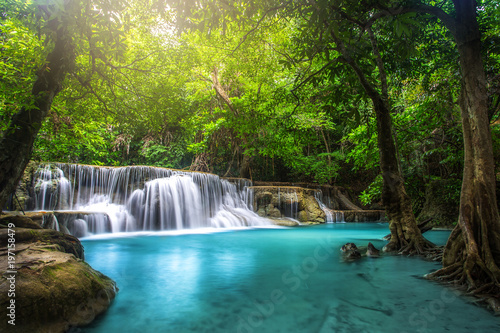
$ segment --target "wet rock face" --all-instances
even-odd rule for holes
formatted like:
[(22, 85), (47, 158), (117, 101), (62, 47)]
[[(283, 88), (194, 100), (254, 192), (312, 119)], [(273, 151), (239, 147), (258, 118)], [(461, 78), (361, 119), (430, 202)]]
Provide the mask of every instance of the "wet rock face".
[(275, 218), (286, 217), (290, 217), (298, 220), (301, 222), (316, 222), (325, 223), (325, 213), (319, 205), (315, 197), (316, 190), (297, 187), (288, 187), (258, 186), (249, 188), (253, 190), (254, 196), (254, 208), (259, 216)]
[[(77, 238), (54, 230), (14, 227), (8, 219), (1, 219), (0, 224), (0, 244), (8, 244), (9, 234), (15, 234), (15, 248), (0, 247), (0, 265), (2, 272), (0, 279), (0, 314), (3, 318), (7, 318), (7, 308), (14, 299), (15, 311), (15, 326), (9, 324), (5, 319), (0, 322), (0, 331), (15, 332), (64, 332), (74, 326), (79, 326), (88, 324), (99, 314), (106, 310), (115, 296), (117, 289), (114, 281), (92, 268), (83, 261), (83, 247)], [(15, 224), (28, 226), (30, 221)], [(8, 267), (14, 257), (13, 266)]]

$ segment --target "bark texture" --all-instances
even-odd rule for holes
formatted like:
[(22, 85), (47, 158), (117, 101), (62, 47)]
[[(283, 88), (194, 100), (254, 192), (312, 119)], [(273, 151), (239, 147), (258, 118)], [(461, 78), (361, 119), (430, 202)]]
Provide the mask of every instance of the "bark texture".
[(486, 79), (480, 51), (481, 44), (479, 27), (476, 18), (475, 0), (461, 1), (454, 1), (457, 15), (456, 22), (455, 37), (460, 56), (460, 62), (462, 73), (462, 90), (460, 102), (464, 140), (464, 170), (460, 204), (459, 222), (450, 236), (443, 254), (443, 268), (429, 275), (429, 277), (454, 282), (467, 288), (469, 292), (485, 295), (494, 310), (500, 312), (500, 220), (496, 200), (494, 165), (492, 142), (488, 117), (488, 107)]
[(32, 89), (32, 95), (34, 99), (33, 107), (23, 107), (18, 113), (13, 116), (8, 129), (3, 134), (0, 140), (0, 212), (4, 206), (8, 197), (14, 192), (31, 157), (33, 145), (41, 126), (51, 107), (53, 99), (62, 88), (62, 84), (66, 73), (72, 65), (74, 59), (71, 39), (64, 28), (60, 27), (55, 33), (55, 44), (53, 49), (47, 57), (45, 65), (39, 70), (38, 75)]

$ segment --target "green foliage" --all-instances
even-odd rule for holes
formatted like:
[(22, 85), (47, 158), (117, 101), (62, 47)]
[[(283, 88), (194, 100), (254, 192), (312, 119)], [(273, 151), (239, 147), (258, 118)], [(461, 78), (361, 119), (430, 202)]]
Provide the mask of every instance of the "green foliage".
[[(355, 26), (352, 22), (367, 20), (379, 2), (363, 1), (224, 2), (207, 0), (187, 1), (113, 1), (85, 0), (75, 15), (71, 27), (76, 47), (76, 62), (42, 127), (34, 152), (35, 159), (111, 165), (144, 164), (175, 168), (190, 168), (237, 177), (243, 160), (250, 157), (253, 179), (307, 181), (325, 184), (358, 182), (365, 188), (360, 197), (364, 205), (379, 201), (382, 183), (380, 173), (375, 116), (372, 103), (360, 85), (358, 76), (347, 66), (337, 44), (343, 42), (371, 85), (382, 92), (381, 72), (366, 31)], [(457, 183), (447, 191), (456, 201), (463, 163), (462, 136), (457, 102), (460, 86), (460, 74), (453, 40), (434, 18), (410, 13), (382, 19), (372, 25), (388, 80), (388, 101), (393, 111), (393, 131), (408, 192), (420, 205), (428, 183), (435, 179), (451, 179)], [(48, 21), (30, 1), (10, 0), (0, 4), (0, 131), (6, 130), (11, 116), (19, 109), (31, 104), (31, 89), (38, 70), (43, 67), (46, 55), (52, 46), (51, 37), (43, 28)], [(500, 108), (497, 77), (500, 66), (498, 35), (500, 25), (498, 5), (484, 0), (484, 10), (477, 13), (484, 31), (485, 61), (489, 76), (492, 121), (497, 120)], [(496, 155), (500, 144), (498, 125), (492, 128)], [(215, 76), (228, 100), (215, 91)], [(443, 4), (448, 12), (450, 4)]]
[(174, 143), (167, 146), (157, 144), (148, 146), (142, 149), (142, 154), (145, 159), (145, 164), (148, 165), (169, 168), (174, 168), (178, 169), (183, 168), (182, 161), (186, 154), (186, 147), (181, 144), (183, 143)]
[(34, 101), (29, 88), (35, 82), (37, 70), (44, 64), (47, 49), (44, 45), (45, 41), (44, 37), (39, 35), (30, 25), (26, 25), (15, 16), (0, 17), (0, 120), (0, 133), (8, 128), (10, 117), (24, 107), (31, 107)]
[(383, 185), (383, 179), (381, 175), (378, 175), (375, 179), (367, 188), (367, 189), (362, 192), (359, 198), (363, 205), (367, 205), (367, 206), (375, 202), (377, 202), (381, 200), (382, 189)]

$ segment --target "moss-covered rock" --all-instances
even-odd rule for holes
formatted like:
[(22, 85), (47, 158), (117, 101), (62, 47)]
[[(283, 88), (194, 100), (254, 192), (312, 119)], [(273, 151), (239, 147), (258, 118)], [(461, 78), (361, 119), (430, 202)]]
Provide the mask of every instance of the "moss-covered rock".
[[(99, 314), (105, 311), (109, 306), (114, 297), (117, 290), (114, 281), (92, 268), (83, 261), (83, 247), (77, 238), (53, 230), (41, 229), (14, 228), (15, 236), (15, 248), (10, 251), (16, 254), (9, 259), (7, 247), (0, 248), (0, 265), (3, 274), (0, 278), (0, 314), (4, 319), (12, 311), (6, 308), (15, 300), (15, 326), (9, 324), (7, 320), (1, 320), (0, 331), (17, 332), (64, 332), (75, 326), (87, 325)], [(0, 231), (0, 244), (9, 244), (9, 229), (3, 227)], [(14, 258), (14, 265), (12, 269), (8, 267)], [(14, 286), (14, 295), (10, 292)], [(15, 271), (15, 274), (8, 271)], [(14, 284), (10, 283), (15, 280)]]
[(7, 216), (2, 216), (0, 219), (0, 226), (6, 227), (11, 223), (12, 223), (18, 228), (43, 229), (42, 228), (38, 223), (34, 222), (31, 218), (23, 216), (15, 215), (5, 215)]
[(307, 216), (305, 221), (320, 222), (325, 222), (325, 213), (321, 208), (318, 203), (313, 193), (305, 193), (308, 195), (304, 195), (303, 199), (304, 211), (306, 212)]
[(301, 225), (299, 223), (299, 222), (293, 220), (287, 219), (271, 219), (273, 218), (269, 219), (273, 224), (278, 226), (293, 227)]
[(279, 187), (269, 186), (255, 187), (250, 187), (254, 193), (254, 201), (253, 205), (258, 215), (271, 218), (290, 217), (298, 219), (301, 222), (314, 222), (325, 223), (325, 213), (319, 205), (315, 197), (317, 190), (313, 189), (297, 187)]

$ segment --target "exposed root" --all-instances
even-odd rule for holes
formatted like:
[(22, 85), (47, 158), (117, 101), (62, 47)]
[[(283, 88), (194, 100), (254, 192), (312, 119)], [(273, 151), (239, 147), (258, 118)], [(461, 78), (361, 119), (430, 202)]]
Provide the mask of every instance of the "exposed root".
[(500, 315), (500, 283), (494, 279), (494, 275), (490, 272), (484, 263), (480, 258), (476, 261), (469, 258), (463, 259), (451, 265), (429, 274), (425, 275), (425, 278), (448, 284), (452, 284), (464, 291), (464, 295), (476, 298), (478, 302), (485, 305), (497, 315)]
[(400, 255), (405, 255), (409, 256), (418, 255), (423, 256), (431, 260), (441, 260), (443, 251), (442, 247), (437, 247), (436, 245), (422, 237), (423, 238), (417, 239), (413, 239), (409, 242), (405, 241), (402, 241), (403, 244), (399, 244), (394, 241), (389, 242), (383, 249), (386, 252), (395, 252)]

